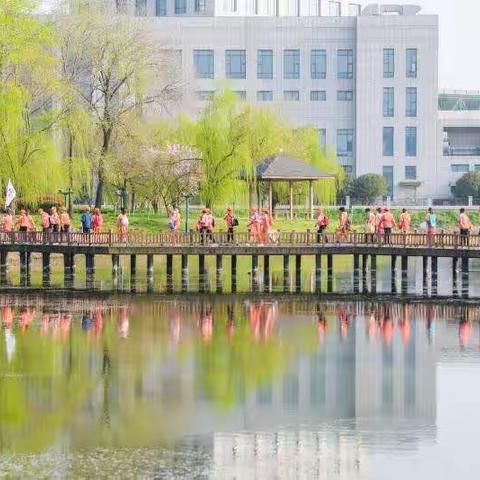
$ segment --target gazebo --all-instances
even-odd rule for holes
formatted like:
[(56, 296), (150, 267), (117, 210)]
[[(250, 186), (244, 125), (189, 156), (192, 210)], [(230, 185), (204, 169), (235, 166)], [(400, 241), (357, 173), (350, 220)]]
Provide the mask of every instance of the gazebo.
[(282, 152), (277, 155), (264, 159), (256, 168), (256, 178), (257, 182), (268, 183), (268, 206), (270, 215), (273, 215), (273, 182), (288, 182), (289, 186), (289, 217), (293, 220), (293, 182), (308, 182), (309, 186), (309, 217), (313, 219), (313, 201), (314, 197), (313, 186), (313, 182), (324, 179), (334, 180), (334, 176), (323, 172), (297, 158), (293, 157)]

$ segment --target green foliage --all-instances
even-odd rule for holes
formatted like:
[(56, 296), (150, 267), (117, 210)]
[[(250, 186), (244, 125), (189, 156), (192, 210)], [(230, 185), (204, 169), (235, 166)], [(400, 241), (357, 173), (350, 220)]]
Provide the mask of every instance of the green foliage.
[(355, 180), (354, 185), (353, 195), (357, 198), (365, 201), (368, 203), (374, 201), (375, 197), (382, 196), (387, 193), (388, 186), (386, 180), (382, 175), (376, 174), (366, 174), (359, 177)]
[(475, 199), (480, 197), (480, 172), (475, 171), (464, 174), (456, 183), (455, 190), (455, 197), (465, 198), (472, 195)]
[(354, 193), (355, 179), (352, 174), (347, 174), (344, 179), (342, 183), (339, 182), (337, 188), (337, 193), (338, 197), (343, 198), (347, 196), (352, 196)]

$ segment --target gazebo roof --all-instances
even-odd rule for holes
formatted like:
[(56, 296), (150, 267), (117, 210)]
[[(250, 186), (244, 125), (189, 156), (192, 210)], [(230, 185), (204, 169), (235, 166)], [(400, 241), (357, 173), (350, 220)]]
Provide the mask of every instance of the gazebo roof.
[(327, 179), (334, 179), (333, 175), (325, 173), (295, 157), (290, 156), (282, 152), (277, 155), (264, 159), (256, 168), (256, 176), (259, 181), (301, 181)]

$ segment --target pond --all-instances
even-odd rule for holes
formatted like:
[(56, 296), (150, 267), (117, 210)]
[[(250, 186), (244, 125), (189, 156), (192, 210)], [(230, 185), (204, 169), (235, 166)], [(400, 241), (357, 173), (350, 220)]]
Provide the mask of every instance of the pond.
[(477, 385), (480, 372), (480, 305), (463, 303), (372, 301), (323, 301), (312, 296), (194, 296), (24, 295), (0, 294), (0, 311), (4, 337), (0, 345), (0, 472), (10, 477), (63, 478), (334, 478), (350, 479), (471, 478), (480, 465), (476, 446), (480, 391)]

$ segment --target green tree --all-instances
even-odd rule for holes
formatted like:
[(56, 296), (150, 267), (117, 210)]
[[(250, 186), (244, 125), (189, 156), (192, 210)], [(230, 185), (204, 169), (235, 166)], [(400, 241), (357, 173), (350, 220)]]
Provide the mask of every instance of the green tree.
[(465, 198), (469, 196), (476, 198), (480, 198), (480, 172), (470, 172), (465, 174), (456, 182), (455, 191), (455, 196), (461, 198)]
[(368, 203), (370, 203), (374, 201), (376, 197), (385, 195), (387, 193), (388, 187), (386, 180), (382, 175), (376, 174), (366, 174), (357, 178), (354, 183), (353, 195), (357, 198)]
[(355, 179), (352, 174), (347, 174), (344, 179), (342, 183), (337, 183), (337, 193), (340, 198), (344, 198), (347, 196), (352, 196), (354, 192), (355, 180)]

